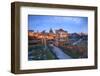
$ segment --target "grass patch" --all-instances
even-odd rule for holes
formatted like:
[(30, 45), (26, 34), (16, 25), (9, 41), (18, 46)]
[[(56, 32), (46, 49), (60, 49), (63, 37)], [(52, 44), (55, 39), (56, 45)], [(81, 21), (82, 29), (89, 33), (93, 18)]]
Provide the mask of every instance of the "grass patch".
[(47, 46), (47, 48), (46, 48), (45, 50), (43, 45), (40, 45), (36, 46), (29, 46), (28, 51), (28, 59), (31, 60), (50, 60), (55, 59), (55, 57)]
[(86, 48), (77, 46), (71, 46), (61, 47), (60, 45), (60, 47), (63, 51), (63, 52), (67, 54), (73, 58), (78, 58), (82, 57), (85, 52), (86, 52)]

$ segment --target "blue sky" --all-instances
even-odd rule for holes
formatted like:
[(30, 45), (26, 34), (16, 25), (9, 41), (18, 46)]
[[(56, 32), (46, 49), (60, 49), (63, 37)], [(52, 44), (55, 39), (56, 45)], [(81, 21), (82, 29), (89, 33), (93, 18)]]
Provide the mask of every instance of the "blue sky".
[(74, 32), (78, 33), (82, 32), (87, 33), (88, 31), (88, 17), (84, 17), (70, 16), (53, 16), (39, 15), (28, 15), (28, 30), (34, 30), (36, 33), (36, 31), (40, 32), (44, 30), (47, 32), (48, 32), (52, 27), (53, 31), (60, 29), (62, 29), (68, 31), (70, 33), (76, 33)]

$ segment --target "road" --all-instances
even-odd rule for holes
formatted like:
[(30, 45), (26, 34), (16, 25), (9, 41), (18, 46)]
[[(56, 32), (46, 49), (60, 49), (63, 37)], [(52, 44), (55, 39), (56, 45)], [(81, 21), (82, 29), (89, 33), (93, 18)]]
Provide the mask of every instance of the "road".
[(56, 58), (63, 59), (72, 59), (69, 55), (65, 54), (61, 49), (57, 47), (52, 44), (49, 46), (53, 47), (52, 52), (58, 57)]
[(82, 40), (83, 39), (79, 39), (79, 40), (73, 43), (73, 45), (75, 45), (81, 42)]

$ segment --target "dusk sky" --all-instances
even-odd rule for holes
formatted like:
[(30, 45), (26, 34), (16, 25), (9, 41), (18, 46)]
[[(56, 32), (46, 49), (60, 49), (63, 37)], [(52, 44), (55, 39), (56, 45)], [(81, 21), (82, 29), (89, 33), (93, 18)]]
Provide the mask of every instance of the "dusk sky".
[(84, 17), (70, 16), (51, 16), (37, 15), (28, 15), (28, 30), (34, 30), (35, 32), (39, 31), (37, 32), (42, 32), (44, 30), (47, 32), (52, 28), (53, 31), (60, 29), (62, 29), (69, 32), (70, 33), (76, 33), (74, 32), (78, 33), (82, 32), (87, 33), (88, 31), (88, 17)]

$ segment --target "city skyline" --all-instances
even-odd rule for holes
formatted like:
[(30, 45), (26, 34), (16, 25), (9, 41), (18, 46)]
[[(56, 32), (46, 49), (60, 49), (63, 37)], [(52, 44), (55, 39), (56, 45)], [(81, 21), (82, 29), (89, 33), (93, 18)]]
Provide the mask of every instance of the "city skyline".
[(70, 33), (81, 33), (79, 32), (87, 33), (88, 31), (88, 18), (86, 17), (79, 17), (65, 16), (48, 16), (44, 15), (46, 16), (42, 15), (29, 15), (28, 18), (28, 30), (34, 30), (35, 32), (39, 31), (37, 32), (41, 32), (45, 30), (47, 32), (49, 32), (50, 29), (54, 30), (52, 31), (54, 32), (59, 29), (62, 29), (69, 32)]

